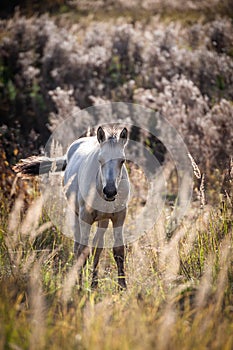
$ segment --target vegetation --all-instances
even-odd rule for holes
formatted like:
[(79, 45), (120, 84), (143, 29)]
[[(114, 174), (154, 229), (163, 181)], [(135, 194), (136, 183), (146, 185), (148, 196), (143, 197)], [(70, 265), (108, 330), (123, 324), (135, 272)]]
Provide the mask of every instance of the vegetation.
[[(20, 10), (5, 9), (4, 18), (0, 22), (0, 111), (1, 115), (0, 142), (0, 349), (159, 349), (233, 349), (233, 343), (233, 214), (233, 164), (233, 104), (233, 33), (231, 1), (187, 1), (181, 6), (179, 1), (131, 1), (126, 3), (121, 1), (96, 2), (58, 1), (22, 2)], [(191, 208), (171, 237), (166, 235), (167, 215), (166, 209), (151, 231), (127, 247), (126, 270), (128, 289), (122, 292), (118, 292), (115, 262), (111, 250), (105, 250), (100, 262), (100, 282), (97, 290), (91, 290), (92, 256), (83, 274), (83, 287), (81, 291), (76, 283), (77, 275), (72, 249), (73, 242), (62, 234), (51, 222), (43, 207), (36, 180), (23, 181), (16, 179), (11, 169), (18, 159), (37, 153), (57, 125), (68, 116), (84, 108), (105, 101), (122, 101), (139, 103), (156, 111), (168, 119), (181, 134), (197, 164), (192, 160), (194, 171), (197, 176)], [(172, 168), (168, 185), (171, 201), (176, 181)], [(144, 176), (138, 172), (132, 180), (140, 187)], [(133, 203), (130, 212), (136, 208), (137, 203)]]
[(128, 283), (127, 291), (118, 293), (116, 270), (111, 251), (107, 250), (101, 260), (100, 283), (97, 291), (90, 290), (91, 276), (91, 257), (84, 274), (84, 284), (81, 292), (76, 284), (77, 274), (72, 254), (72, 242), (55, 229), (43, 212), (40, 197), (34, 198), (28, 208), (20, 196), (14, 203), (13, 208), (8, 213), (6, 198), (1, 201), (1, 238), (0, 315), (1, 349), (53, 349), (70, 348), (93, 349), (145, 348), (172, 349), (176, 348), (189, 349), (205, 348), (218, 349), (231, 349), (233, 345), (232, 328), (233, 324), (232, 305), (233, 300), (232, 219), (232, 210), (227, 203), (211, 208), (207, 206), (193, 216), (189, 215), (171, 238), (167, 239), (164, 230), (166, 217), (161, 217), (155, 228), (139, 241), (128, 247), (126, 268)]

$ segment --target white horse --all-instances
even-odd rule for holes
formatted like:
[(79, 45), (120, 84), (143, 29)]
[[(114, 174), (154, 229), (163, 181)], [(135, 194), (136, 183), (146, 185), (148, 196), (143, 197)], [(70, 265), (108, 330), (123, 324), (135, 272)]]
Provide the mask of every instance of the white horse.
[(110, 220), (112, 221), (114, 242), (113, 245), (113, 253), (118, 269), (118, 283), (120, 288), (126, 288), (124, 268), (124, 253), (123, 230), (130, 188), (128, 174), (124, 164), (125, 160), (125, 148), (128, 138), (128, 132), (126, 128), (119, 130), (115, 128), (104, 129), (100, 126), (97, 131), (97, 136), (87, 137), (83, 137), (72, 143), (64, 157), (55, 159), (46, 157), (30, 157), (17, 164), (14, 169), (20, 176), (31, 175), (36, 175), (46, 173), (52, 170), (59, 171), (65, 170), (63, 182), (67, 198), (72, 204), (75, 212), (76, 224), (74, 230), (74, 252), (77, 258), (81, 261), (81, 265), (84, 266), (89, 255), (89, 240), (91, 227), (94, 222), (98, 221), (98, 227), (92, 244), (93, 248), (94, 261), (92, 283), (93, 288), (98, 285), (98, 272), (97, 267), (100, 255), (104, 245), (104, 234), (108, 226)]

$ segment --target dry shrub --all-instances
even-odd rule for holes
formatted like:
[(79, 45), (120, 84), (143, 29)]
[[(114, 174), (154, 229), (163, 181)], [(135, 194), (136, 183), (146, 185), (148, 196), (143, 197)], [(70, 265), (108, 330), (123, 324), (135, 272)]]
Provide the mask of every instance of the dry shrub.
[[(12, 19), (1, 21), (2, 35), (0, 49), (2, 60), (4, 89), (2, 91), (5, 106), (10, 107), (14, 117), (19, 120), (22, 129), (26, 136), (33, 129), (40, 134), (38, 142), (46, 141), (49, 134), (45, 129), (50, 111), (50, 123), (55, 126), (68, 115), (93, 104), (94, 99), (99, 98), (104, 101), (120, 100), (130, 102), (139, 102), (159, 111), (180, 131), (194, 157), (199, 156), (199, 163), (210, 170), (217, 166), (223, 167), (220, 160), (224, 163), (229, 156), (232, 148), (232, 105), (230, 101), (233, 97), (232, 64), (232, 50), (233, 30), (232, 23), (229, 19), (218, 16), (212, 21), (203, 24), (201, 20), (190, 26), (182, 26), (179, 21), (165, 24), (157, 17), (151, 19), (149, 24), (137, 21), (134, 25), (127, 23), (123, 18), (108, 23), (98, 22), (69, 24), (63, 25), (62, 20), (59, 25), (48, 15), (26, 18), (17, 13)], [(8, 114), (4, 113), (4, 121), (9, 123)], [(194, 6), (199, 6), (198, 1)]]
[(204, 169), (209, 170), (213, 167), (224, 169), (226, 163), (231, 155), (233, 147), (232, 139), (233, 121), (233, 107), (230, 101), (223, 99), (219, 103), (215, 104), (211, 107), (208, 104), (208, 99), (202, 95), (200, 91), (192, 82), (184, 77), (175, 76), (170, 83), (168, 83), (163, 92), (157, 94), (155, 90), (148, 90), (140, 89), (135, 91), (135, 100), (154, 109), (159, 111), (162, 115), (174, 125), (183, 137), (189, 149), (198, 162)]

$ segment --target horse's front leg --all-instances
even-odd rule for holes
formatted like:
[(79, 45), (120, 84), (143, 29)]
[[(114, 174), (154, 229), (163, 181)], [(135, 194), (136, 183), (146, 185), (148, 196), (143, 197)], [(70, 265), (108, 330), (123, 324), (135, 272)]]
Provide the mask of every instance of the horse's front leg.
[(121, 211), (123, 212), (118, 213), (117, 212), (112, 220), (113, 224), (114, 242), (113, 252), (114, 258), (116, 262), (118, 270), (118, 284), (120, 289), (126, 289), (126, 284), (124, 268), (125, 252), (125, 250), (123, 240), (123, 226), (126, 214), (126, 211)]
[(104, 244), (104, 233), (105, 233), (109, 223), (109, 220), (107, 219), (98, 222), (98, 227), (95, 236), (93, 240), (93, 244), (92, 253), (94, 258), (93, 259), (93, 271), (92, 282), (91, 286), (93, 290), (94, 289), (98, 286), (98, 270), (97, 268), (101, 252), (102, 252)]

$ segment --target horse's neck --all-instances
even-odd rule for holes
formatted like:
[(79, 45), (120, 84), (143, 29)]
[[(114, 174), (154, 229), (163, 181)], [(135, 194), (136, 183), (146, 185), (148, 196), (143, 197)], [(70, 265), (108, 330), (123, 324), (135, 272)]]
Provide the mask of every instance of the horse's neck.
[(92, 185), (96, 183), (96, 178), (99, 171), (98, 152), (100, 151), (97, 149), (87, 155), (83, 161), (81, 167), (80, 171), (82, 180), (88, 185)]

